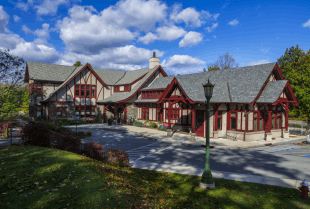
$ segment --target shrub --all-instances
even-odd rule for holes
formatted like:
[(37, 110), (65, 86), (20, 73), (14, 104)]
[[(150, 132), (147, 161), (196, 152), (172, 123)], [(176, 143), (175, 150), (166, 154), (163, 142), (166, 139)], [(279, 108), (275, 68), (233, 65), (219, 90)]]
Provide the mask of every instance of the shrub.
[(83, 144), (82, 154), (84, 154), (88, 157), (101, 161), (105, 161), (106, 159), (105, 153), (104, 150), (102, 150), (103, 145), (98, 144), (94, 142), (90, 142), (92, 143), (87, 143)]
[(36, 117), (36, 121), (45, 121), (45, 118), (41, 116), (37, 118)]
[(51, 131), (56, 131), (58, 129), (57, 125), (47, 122), (43, 122), (44, 125), (48, 127)]
[(92, 132), (91, 131), (87, 131), (86, 134), (87, 136), (91, 136), (92, 134)]
[(150, 126), (151, 121), (147, 120), (142, 124), (148, 127), (149, 126)]
[(49, 136), (50, 134), (50, 129), (42, 123), (36, 123), (32, 121), (30, 121), (24, 126), (23, 131), (24, 135), (22, 136), (22, 140), (25, 145), (29, 145), (45, 147), (51, 147), (51, 141)]
[(106, 153), (106, 162), (110, 165), (120, 167), (118, 166), (125, 167), (131, 167), (131, 165), (129, 163), (129, 158), (128, 154), (124, 151), (122, 150), (118, 150), (112, 149), (110, 148)]
[(67, 128), (63, 127), (60, 127), (56, 129), (56, 132), (67, 135), (74, 135), (73, 131)]
[(157, 124), (153, 122), (150, 122), (150, 127), (153, 128), (157, 128)]
[(60, 133), (51, 131), (51, 137), (50, 135), (51, 141), (51, 148), (54, 148), (68, 151), (80, 154), (82, 153), (82, 144), (80, 139), (73, 135), (65, 134)]

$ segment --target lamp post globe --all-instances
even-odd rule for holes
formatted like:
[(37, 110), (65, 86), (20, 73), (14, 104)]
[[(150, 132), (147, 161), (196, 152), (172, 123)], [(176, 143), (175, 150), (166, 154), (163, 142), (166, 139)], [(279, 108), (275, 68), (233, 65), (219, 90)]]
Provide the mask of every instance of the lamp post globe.
[(210, 169), (209, 156), (209, 149), (210, 129), (210, 118), (209, 120), (210, 114), (210, 100), (212, 96), (213, 92), (214, 85), (211, 84), (208, 78), (208, 84), (207, 82), (204, 86), (203, 84), (204, 92), (205, 96), (207, 100), (207, 123), (206, 142), (206, 159), (204, 171), (200, 182), (199, 185), (200, 188), (207, 189), (215, 189), (215, 184), (213, 180), (212, 174)]

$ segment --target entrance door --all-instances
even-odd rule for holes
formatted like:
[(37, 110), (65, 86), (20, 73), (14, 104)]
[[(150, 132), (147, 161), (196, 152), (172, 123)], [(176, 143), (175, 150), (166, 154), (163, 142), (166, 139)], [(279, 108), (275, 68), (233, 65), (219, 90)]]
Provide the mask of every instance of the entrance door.
[(124, 112), (123, 108), (118, 108), (117, 121), (119, 123), (123, 122), (121, 120), (125, 119), (124, 118), (123, 116)]
[(204, 125), (203, 127), (204, 119), (204, 111), (198, 110), (196, 112), (196, 136), (200, 136), (203, 137), (204, 135)]

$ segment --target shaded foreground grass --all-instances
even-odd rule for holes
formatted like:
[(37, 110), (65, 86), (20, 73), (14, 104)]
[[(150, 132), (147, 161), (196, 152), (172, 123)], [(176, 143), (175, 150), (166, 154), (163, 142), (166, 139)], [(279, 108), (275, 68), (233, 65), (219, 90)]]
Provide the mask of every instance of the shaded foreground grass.
[(110, 166), (95, 160), (69, 152), (55, 149), (30, 146), (0, 147), (0, 208), (74, 208), (223, 208), (306, 208), (310, 208), (310, 200), (306, 201), (300, 199), (300, 191), (296, 189), (220, 179), (215, 179), (216, 190), (204, 190), (199, 188), (200, 177), (188, 175), (153, 171), (133, 168), (123, 168)]

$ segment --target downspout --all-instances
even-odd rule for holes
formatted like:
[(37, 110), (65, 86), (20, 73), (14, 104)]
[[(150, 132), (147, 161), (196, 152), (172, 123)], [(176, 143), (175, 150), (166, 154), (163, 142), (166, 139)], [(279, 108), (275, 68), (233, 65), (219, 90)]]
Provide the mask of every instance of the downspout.
[(247, 115), (252, 111), (254, 110), (254, 105), (256, 104), (253, 104), (253, 108), (247, 113), (245, 109), (245, 114), (244, 114), (246, 125), (245, 123), (244, 137), (244, 142), (245, 140), (246, 132), (246, 128), (248, 125), (248, 121), (246, 119)]

